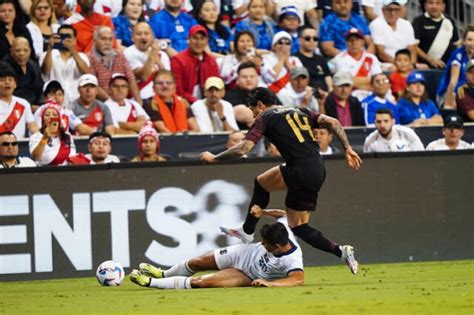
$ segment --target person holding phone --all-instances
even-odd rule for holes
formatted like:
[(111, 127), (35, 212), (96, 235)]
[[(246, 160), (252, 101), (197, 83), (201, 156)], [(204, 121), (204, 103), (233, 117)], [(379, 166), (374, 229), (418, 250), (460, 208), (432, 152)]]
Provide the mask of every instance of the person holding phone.
[(39, 132), (32, 135), (29, 142), (29, 148), (31, 156), (39, 166), (50, 165), (62, 165), (66, 164), (68, 158), (76, 154), (76, 148), (72, 137), (69, 133), (65, 131), (60, 122), (61, 110), (58, 106), (52, 104), (44, 109), (42, 115), (42, 126)]

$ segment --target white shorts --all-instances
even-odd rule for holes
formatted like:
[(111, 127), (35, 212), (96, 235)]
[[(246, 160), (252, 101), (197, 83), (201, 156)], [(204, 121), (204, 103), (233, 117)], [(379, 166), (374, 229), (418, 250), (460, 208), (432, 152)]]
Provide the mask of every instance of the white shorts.
[(251, 270), (251, 267), (249, 263), (250, 258), (250, 254), (249, 245), (245, 244), (239, 244), (217, 249), (214, 251), (214, 255), (217, 267), (221, 270), (231, 268), (237, 269), (245, 273), (249, 278), (253, 280), (258, 278), (253, 273)]

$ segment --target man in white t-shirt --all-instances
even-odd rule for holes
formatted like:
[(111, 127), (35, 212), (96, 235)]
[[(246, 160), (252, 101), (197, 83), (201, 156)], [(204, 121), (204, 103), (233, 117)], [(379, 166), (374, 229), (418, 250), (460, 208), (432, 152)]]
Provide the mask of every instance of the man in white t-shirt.
[(383, 0), (383, 9), (382, 7), (383, 16), (381, 16), (372, 21), (369, 26), (375, 45), (378, 57), (380, 61), (394, 64), (395, 53), (399, 50), (404, 49), (408, 49), (411, 54), (413, 64), (415, 64), (417, 59), (417, 53), (416, 49), (417, 43), (415, 38), (413, 26), (406, 20), (401, 18), (402, 10), (402, 4), (406, 0)]
[(28, 157), (19, 157), (19, 148), (18, 141), (15, 135), (10, 131), (0, 132), (0, 169), (5, 168), (31, 167), (36, 167), (36, 163)]
[(22, 139), (28, 137), (27, 127), (31, 135), (39, 130), (36, 124), (32, 113), (31, 106), (25, 99), (14, 96), (13, 93), (17, 85), (15, 74), (8, 65), (2, 63), (0, 66), (0, 132), (6, 131), (10, 131), (14, 133), (17, 139)]
[(154, 96), (153, 87), (153, 79), (158, 70), (170, 70), (170, 60), (168, 56), (164, 51), (168, 45), (166, 40), (161, 40), (155, 39), (152, 29), (148, 23), (144, 22), (139, 22), (134, 26), (132, 35), (133, 45), (125, 49), (124, 54), (136, 76), (141, 98), (145, 100)]
[(239, 130), (235, 117), (232, 104), (222, 99), (224, 98), (225, 92), (225, 86), (223, 80), (218, 77), (209, 77), (206, 81), (204, 87), (204, 99), (198, 100), (191, 105), (191, 109), (198, 123), (200, 131), (207, 133), (226, 131), (234, 131)]
[(124, 74), (118, 73), (114, 73), (110, 79), (109, 92), (110, 98), (104, 103), (110, 110), (115, 131), (116, 134), (137, 134), (150, 118), (143, 108), (134, 100), (126, 98), (129, 92), (129, 80)]
[(446, 117), (444, 121), (443, 133), (444, 137), (434, 141), (430, 142), (426, 148), (427, 151), (452, 150), (469, 149), (474, 149), (470, 144), (460, 139), (464, 136), (464, 126), (462, 118), (458, 115), (454, 114)]
[(412, 129), (405, 126), (395, 125), (395, 120), (392, 111), (386, 108), (382, 108), (377, 111), (375, 117), (375, 124), (376, 130), (367, 136), (364, 143), (364, 152), (393, 152), (416, 151), (424, 151), (424, 146), (420, 139)]
[(309, 74), (308, 70), (304, 67), (296, 67), (290, 71), (290, 80), (277, 94), (277, 96), (283, 105), (287, 106), (296, 107), (306, 107), (314, 111), (318, 112), (319, 108), (318, 103), (316, 99), (313, 95), (313, 89), (309, 85)]
[[(183, 289), (227, 287), (241, 287), (245, 286), (266, 287), (296, 286), (304, 284), (304, 276), (302, 251), (286, 221), (285, 212), (281, 210), (262, 210), (257, 206), (253, 206), (252, 213), (259, 217), (263, 214), (276, 218), (278, 222), (274, 224), (265, 224), (260, 231), (262, 239), (260, 243), (236, 245), (220, 248), (211, 253), (182, 262), (165, 271), (145, 263), (140, 264), (140, 271), (134, 269), (130, 275), (131, 281), (141, 286), (162, 289)], [(218, 270), (218, 272), (201, 276), (193, 276), (197, 271)]]

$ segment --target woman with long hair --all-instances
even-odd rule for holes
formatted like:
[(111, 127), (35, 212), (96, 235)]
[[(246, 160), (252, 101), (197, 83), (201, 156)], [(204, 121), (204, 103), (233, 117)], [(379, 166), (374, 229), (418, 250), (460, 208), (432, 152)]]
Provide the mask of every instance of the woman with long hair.
[(113, 19), (115, 29), (115, 33), (118, 47), (123, 49), (130, 46), (134, 44), (132, 40), (132, 35), (134, 26), (139, 22), (145, 21), (143, 10), (144, 0), (123, 0), (123, 8), (119, 15)]
[[(24, 37), (28, 39), (28, 40), (33, 51), (33, 46), (31, 37), (29, 32), (25, 25), (25, 17), (21, 14), (21, 9), (17, 1), (11, 0), (0, 0), (0, 59), (9, 54), (11, 45), (13, 41), (16, 37)], [(31, 56), (34, 58), (35, 54), (32, 52)]]
[(30, 13), (31, 21), (26, 25), (33, 41), (33, 45), (37, 60), (39, 59), (43, 52), (47, 50), (50, 38), (57, 32), (59, 26), (56, 22), (55, 12), (54, 12), (52, 0), (33, 0), (30, 9)]
[(237, 77), (237, 70), (240, 64), (244, 62), (251, 61), (260, 68), (261, 58), (255, 46), (255, 40), (252, 33), (249, 31), (243, 31), (236, 34), (234, 41), (234, 52), (232, 53), (217, 59), (220, 75), (229, 89), (235, 87), (235, 81)]
[(208, 44), (211, 52), (223, 55), (230, 53), (232, 49), (233, 36), (230, 28), (226, 26), (219, 21), (219, 14), (216, 3), (212, 0), (202, 0), (197, 3), (196, 7), (194, 7), (193, 12), (194, 16), (198, 23), (202, 25), (207, 29), (209, 36), (209, 42)]
[(50, 105), (45, 107), (42, 113), (42, 126), (39, 132), (32, 135), (29, 142), (29, 148), (31, 156), (39, 166), (50, 165), (62, 165), (66, 164), (68, 158), (76, 154), (76, 148), (72, 136), (65, 130), (61, 121), (61, 108), (54, 103), (56, 102), (50, 102)]

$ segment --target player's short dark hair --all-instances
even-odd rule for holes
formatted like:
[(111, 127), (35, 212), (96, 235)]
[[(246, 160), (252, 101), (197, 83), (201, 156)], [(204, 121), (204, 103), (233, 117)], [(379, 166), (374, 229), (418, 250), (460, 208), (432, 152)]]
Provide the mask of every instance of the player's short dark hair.
[(64, 29), (71, 30), (75, 38), (77, 37), (77, 32), (75, 28), (71, 25), (67, 24), (62, 24), (58, 29), (57, 31), (58, 35), (60, 31)]
[(411, 52), (407, 49), (402, 49), (398, 50), (395, 54), (395, 58), (396, 58), (400, 55), (406, 55), (410, 57), (411, 59)]
[(289, 237), (288, 232), (285, 226), (281, 223), (278, 222), (274, 224), (266, 224), (261, 228), (260, 232), (261, 238), (270, 244), (270, 245), (274, 246), (278, 244), (279, 245), (283, 246), (287, 244), (289, 240)]
[(394, 116), (392, 110), (391, 110), (388, 108), (382, 107), (384, 108), (379, 108), (376, 112), (376, 114), (388, 114), (393, 120)]
[(251, 61), (247, 61), (240, 64), (237, 69), (237, 75), (239, 75), (242, 70), (252, 68), (256, 70), (258, 73), (257, 67), (255, 63)]
[(258, 101), (261, 101), (266, 107), (276, 104), (277, 100), (276, 94), (274, 92), (267, 88), (262, 87), (258, 87), (253, 90), (249, 92), (247, 100), (248, 106), (252, 107), (256, 106)]
[(89, 142), (93, 139), (97, 137), (108, 138), (112, 144), (112, 137), (109, 133), (102, 131), (98, 131), (93, 133), (89, 136)]

